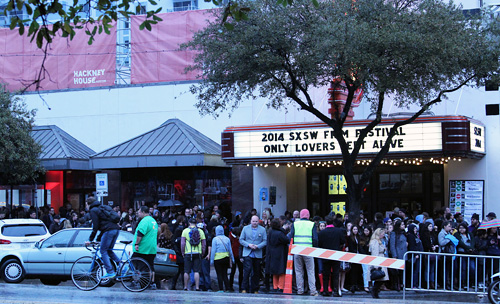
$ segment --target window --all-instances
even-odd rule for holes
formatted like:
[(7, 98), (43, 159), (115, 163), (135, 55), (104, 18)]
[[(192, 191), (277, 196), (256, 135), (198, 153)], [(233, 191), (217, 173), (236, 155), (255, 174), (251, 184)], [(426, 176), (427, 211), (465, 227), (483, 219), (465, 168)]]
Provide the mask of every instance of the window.
[(147, 13), (147, 7), (146, 3), (142, 2), (144, 3), (139, 3), (139, 15), (143, 15)]
[(6, 225), (2, 227), (2, 235), (4, 236), (15, 237), (19, 237), (38, 236), (47, 234), (47, 230), (45, 226), (46, 225), (41, 224), (37, 225), (28, 224), (26, 225)]
[(409, 193), (422, 193), (423, 189), (422, 173), (400, 173), (395, 174), (379, 174), (379, 190), (382, 191), (392, 192)]
[(442, 191), (442, 182), (441, 173), (434, 172), (432, 176), (432, 192), (435, 193), (441, 193)]
[(68, 247), (68, 245), (71, 239), (74, 234), (75, 230), (63, 230), (53, 235), (43, 242), (41, 248), (63, 248)]
[(195, 9), (195, 8), (191, 1), (178, 1), (180, 2), (175, 2), (173, 3), (174, 11), (184, 11), (191, 10)]
[(85, 230), (79, 230), (72, 244), (72, 247), (83, 247), (85, 243), (89, 238), (90, 234), (91, 234), (92, 230), (87, 230), (87, 229)]
[(320, 195), (320, 176), (318, 175), (313, 175), (311, 179), (311, 194), (315, 196), (318, 195)]

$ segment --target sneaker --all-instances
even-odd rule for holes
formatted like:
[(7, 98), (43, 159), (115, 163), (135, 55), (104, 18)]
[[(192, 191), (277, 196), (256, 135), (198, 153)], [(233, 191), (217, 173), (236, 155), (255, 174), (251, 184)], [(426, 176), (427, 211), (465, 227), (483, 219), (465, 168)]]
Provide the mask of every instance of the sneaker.
[(104, 279), (111, 279), (116, 277), (116, 273), (114, 272), (110, 273), (107, 273), (100, 278)]
[(315, 292), (313, 292), (309, 295), (314, 296), (319, 296), (319, 294), (316, 290)]
[(152, 283), (148, 288), (148, 289), (153, 290), (157, 290), (157, 285), (154, 283)]
[(242, 290), (241, 293), (247, 293), (247, 291), (246, 290)]

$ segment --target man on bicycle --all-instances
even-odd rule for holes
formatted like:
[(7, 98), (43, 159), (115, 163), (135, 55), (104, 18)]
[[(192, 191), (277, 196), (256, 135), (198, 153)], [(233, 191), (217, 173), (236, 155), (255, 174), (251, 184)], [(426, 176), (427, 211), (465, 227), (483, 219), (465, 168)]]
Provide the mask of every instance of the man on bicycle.
[[(157, 250), (158, 225), (156, 221), (149, 213), (149, 208), (146, 206), (142, 206), (138, 212), (139, 222), (134, 236), (133, 247), (133, 253), (132, 257), (138, 257), (142, 258), (147, 261), (151, 269), (152, 273), (152, 282), (154, 282), (154, 260), (156, 256)], [(156, 289), (156, 284), (154, 283), (150, 285), (151, 289)]]
[(101, 203), (93, 197), (89, 197), (87, 200), (89, 207), (93, 230), (86, 244), (87, 245), (93, 241), (98, 231), (102, 232), (101, 233), (96, 240), (101, 241), (100, 250), (103, 263), (107, 273), (102, 278), (104, 279), (116, 277), (116, 273), (111, 265), (110, 258), (114, 260), (118, 264), (120, 260), (113, 251), (114, 246), (118, 237), (120, 229), (117, 223), (113, 222), (109, 216), (100, 210)]

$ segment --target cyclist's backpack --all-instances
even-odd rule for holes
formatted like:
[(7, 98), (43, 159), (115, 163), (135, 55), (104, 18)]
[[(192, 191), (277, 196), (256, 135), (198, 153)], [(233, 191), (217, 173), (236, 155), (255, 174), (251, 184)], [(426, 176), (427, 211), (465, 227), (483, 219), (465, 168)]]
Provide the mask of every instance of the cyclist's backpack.
[(108, 205), (101, 205), (100, 207), (99, 205), (100, 217), (103, 219), (114, 223), (118, 223), (120, 219), (120, 216)]
[(192, 247), (198, 246), (199, 245), (201, 241), (201, 237), (199, 231), (197, 227), (193, 227), (195, 228), (190, 228), (189, 237), (189, 242)]

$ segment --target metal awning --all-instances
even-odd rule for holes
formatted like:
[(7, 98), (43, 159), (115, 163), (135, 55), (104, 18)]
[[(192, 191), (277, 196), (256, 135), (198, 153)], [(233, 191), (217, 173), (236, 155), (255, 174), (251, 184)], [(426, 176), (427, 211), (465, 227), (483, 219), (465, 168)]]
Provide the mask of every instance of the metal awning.
[(42, 164), (46, 170), (90, 170), (89, 161), (89, 156), (96, 153), (88, 147), (55, 125), (47, 125), (45, 126), (35, 126), (33, 129), (31, 134), (37, 143), (42, 144), (42, 152), (39, 158), (40, 158)]
[(144, 168), (151, 167), (180, 167), (207, 166), (226, 167), (221, 158), (221, 146), (209, 138), (178, 119), (170, 119), (161, 125), (161, 126), (113, 147), (91, 156), (90, 159), (92, 169)]

